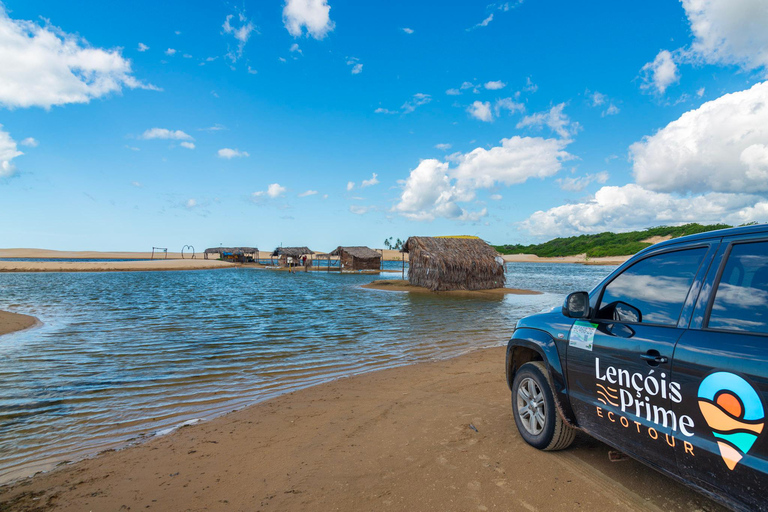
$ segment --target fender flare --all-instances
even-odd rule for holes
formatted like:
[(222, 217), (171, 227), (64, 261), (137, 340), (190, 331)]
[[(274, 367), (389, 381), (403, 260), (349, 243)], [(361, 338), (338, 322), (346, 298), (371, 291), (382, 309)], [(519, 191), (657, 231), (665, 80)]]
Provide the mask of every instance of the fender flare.
[(526, 328), (519, 328), (514, 332), (512, 337), (508, 343), (506, 355), (506, 373), (508, 387), (511, 389), (514, 378), (516, 364), (516, 359), (520, 357), (521, 349), (533, 350), (546, 365), (552, 387), (557, 409), (562, 418), (568, 425), (576, 427), (576, 419), (570, 404), (566, 378), (555, 340), (546, 332), (538, 329)]

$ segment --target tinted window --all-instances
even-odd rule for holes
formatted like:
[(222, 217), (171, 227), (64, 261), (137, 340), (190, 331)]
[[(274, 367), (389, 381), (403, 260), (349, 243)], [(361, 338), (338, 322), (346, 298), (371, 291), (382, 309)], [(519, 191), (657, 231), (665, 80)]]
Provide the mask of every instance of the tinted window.
[(763, 333), (768, 333), (768, 242), (733, 245), (715, 295), (708, 326), (712, 328)]
[(627, 269), (606, 286), (597, 314), (598, 318), (612, 319), (617, 321), (669, 325), (676, 325), (690, 287), (701, 262), (706, 252), (705, 248), (693, 249), (662, 254), (644, 259)]

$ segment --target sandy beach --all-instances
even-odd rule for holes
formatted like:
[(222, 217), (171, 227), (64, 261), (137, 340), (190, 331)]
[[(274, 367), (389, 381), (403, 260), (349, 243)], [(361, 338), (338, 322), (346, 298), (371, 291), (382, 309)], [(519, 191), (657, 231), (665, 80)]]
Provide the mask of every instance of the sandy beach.
[(339, 380), (288, 394), (207, 422), (186, 427), (134, 447), (109, 452), (0, 489), (0, 510), (24, 511), (143, 510), (343, 510), (618, 510), (722, 510), (718, 505), (633, 460), (609, 462), (608, 447), (585, 436), (579, 438), (571, 449), (555, 453), (540, 452), (526, 445), (518, 435), (513, 422), (504, 375), (504, 347), (476, 351), (454, 359), (397, 368)]
[(632, 255), (622, 256), (607, 257), (595, 258), (588, 258), (585, 254), (581, 254), (572, 256), (558, 257), (541, 257), (530, 254), (514, 254), (510, 255), (503, 255), (504, 261), (509, 262), (556, 263), (571, 263), (597, 265), (620, 265), (627, 261)]
[(32, 327), (38, 324), (39, 320), (35, 317), (27, 315), (2, 311), (0, 311), (0, 335), (7, 334)]
[(436, 293), (441, 295), (466, 297), (470, 298), (495, 297), (502, 297), (507, 294), (524, 295), (534, 295), (541, 294), (541, 292), (529, 290), (510, 288), (500, 288), (484, 290), (459, 290), (438, 292), (434, 292), (424, 287), (411, 285), (408, 280), (402, 280), (391, 279), (374, 281), (368, 284), (362, 285), (362, 288), (379, 290), (431, 294)]

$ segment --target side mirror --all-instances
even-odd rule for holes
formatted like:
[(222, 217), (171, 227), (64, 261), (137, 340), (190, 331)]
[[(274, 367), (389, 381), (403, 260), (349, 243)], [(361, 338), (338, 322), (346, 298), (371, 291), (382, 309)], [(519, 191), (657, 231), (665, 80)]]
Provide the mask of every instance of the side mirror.
[(589, 317), (590, 310), (589, 301), (589, 296), (587, 292), (575, 292), (568, 295), (565, 300), (562, 310), (563, 315), (570, 318), (585, 318)]

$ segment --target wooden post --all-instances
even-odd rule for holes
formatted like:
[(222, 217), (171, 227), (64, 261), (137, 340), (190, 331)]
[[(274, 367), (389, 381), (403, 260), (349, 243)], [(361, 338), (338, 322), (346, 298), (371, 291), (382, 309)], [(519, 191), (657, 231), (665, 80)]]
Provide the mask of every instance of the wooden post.
[(402, 264), (402, 280), (404, 280), (404, 253), (401, 252)]

